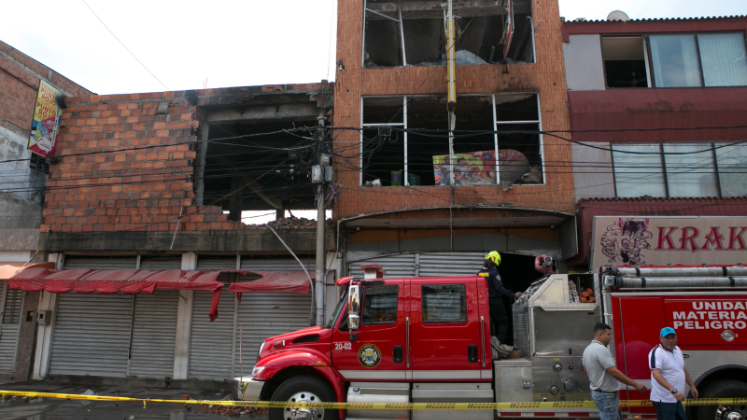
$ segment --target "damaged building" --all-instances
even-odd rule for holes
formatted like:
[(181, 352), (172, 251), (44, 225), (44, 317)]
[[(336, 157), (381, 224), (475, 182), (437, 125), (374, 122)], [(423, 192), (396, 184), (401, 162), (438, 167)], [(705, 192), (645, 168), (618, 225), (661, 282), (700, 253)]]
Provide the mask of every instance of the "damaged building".
[[(320, 119), (332, 122), (333, 83), (281, 85), (118, 95), (81, 95), (65, 99), (56, 162), (51, 165), (38, 246), (53, 267), (28, 268), (10, 281), (10, 287), (32, 296), (26, 309), (40, 315), (39, 321), (21, 327), (21, 334), (36, 336), (35, 354), (18, 352), (34, 379), (79, 380), (84, 376), (146, 380), (161, 385), (181, 380), (228, 380), (251, 368), (259, 345), (265, 338), (314, 324), (315, 315), (312, 300), (316, 246), (316, 226), (291, 217), (293, 210), (315, 208), (315, 189), (308, 176), (311, 158), (318, 153), (317, 129)], [(252, 214), (259, 212), (277, 215), (270, 227), (252, 224)], [(335, 249), (332, 231), (326, 239), (328, 249)]]
[(546, 254), (560, 261), (571, 257), (576, 253), (574, 215), (573, 178), (570, 172), (571, 148), (568, 137), (543, 133), (569, 129), (566, 92), (559, 34), (561, 30), (557, 1), (453, 1), (451, 15), (446, 1), (343, 1), (338, 7), (337, 73), (335, 91), (334, 165), (338, 168), (336, 182), (344, 186), (333, 212), (340, 226), (343, 268), (353, 275), (362, 275), (361, 264), (379, 264), (391, 276), (427, 276), (472, 275), (479, 271), (487, 251), (497, 250), (502, 254), (501, 275), (511, 290), (522, 290), (537, 277), (533, 264), (535, 255)]
[[(364, 4), (363, 67), (430, 66), (446, 65), (446, 2), (440, 1), (406, 0), (402, 1), (366, 0)], [(472, 64), (529, 63), (535, 62), (532, 5), (530, 0), (469, 0), (453, 2), (456, 36), (455, 48), (457, 64), (463, 65)]]

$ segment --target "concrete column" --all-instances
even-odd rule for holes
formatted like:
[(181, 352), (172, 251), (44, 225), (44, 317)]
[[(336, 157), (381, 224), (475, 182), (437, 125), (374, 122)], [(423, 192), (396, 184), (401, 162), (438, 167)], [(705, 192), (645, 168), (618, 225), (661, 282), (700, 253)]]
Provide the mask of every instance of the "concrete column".
[(208, 145), (209, 130), (210, 126), (205, 122), (201, 122), (202, 126), (201, 131), (201, 137), (198, 149), (198, 153), (196, 163), (198, 165), (197, 176), (195, 183), (196, 188), (195, 199), (197, 205), (204, 205), (204, 180), (206, 160)]
[[(191, 330), (192, 308), (194, 297), (194, 291), (186, 290), (179, 290), (179, 296), (174, 359), (174, 366), (173, 379), (178, 380), (185, 380), (188, 378), (189, 366), (189, 347), (191, 335)], [(197, 265), (197, 255), (193, 252), (187, 252), (182, 254), (182, 270), (195, 270)]]
[(56, 316), (56, 306), (57, 294), (42, 291), (38, 311), (50, 311), (50, 315), (47, 319), (47, 325), (38, 327), (36, 340), (37, 344), (34, 356), (34, 363), (33, 370), (31, 375), (33, 380), (40, 380), (45, 378), (48, 374), (51, 351), (51, 345), (53, 336), (53, 332)]
[(339, 300), (340, 288), (336, 286), (336, 282), (341, 276), (341, 266), (342, 260), (338, 258), (336, 252), (332, 251), (327, 252), (327, 265), (330, 271), (327, 277), (325, 284), (326, 293), (325, 296), (325, 314), (324, 316), (325, 322), (330, 318)]

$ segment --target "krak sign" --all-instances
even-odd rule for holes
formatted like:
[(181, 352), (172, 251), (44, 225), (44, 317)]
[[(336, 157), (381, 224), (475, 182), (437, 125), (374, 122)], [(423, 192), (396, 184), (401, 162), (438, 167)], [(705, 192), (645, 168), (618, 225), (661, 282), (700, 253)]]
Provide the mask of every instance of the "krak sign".
[(607, 264), (636, 266), (647, 265), (667, 265), (732, 264), (747, 263), (747, 217), (672, 217), (596, 216), (593, 225), (591, 268), (596, 269)]

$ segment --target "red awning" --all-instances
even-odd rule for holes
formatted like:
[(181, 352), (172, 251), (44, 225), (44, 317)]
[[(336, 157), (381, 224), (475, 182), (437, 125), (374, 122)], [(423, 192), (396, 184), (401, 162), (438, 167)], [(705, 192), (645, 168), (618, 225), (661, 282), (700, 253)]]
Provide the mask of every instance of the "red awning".
[[(263, 276), (260, 279), (248, 282), (234, 283), (229, 286), (229, 290), (233, 292), (239, 293), (239, 300), (241, 292), (264, 293), (285, 293), (308, 294), (310, 290), (310, 282), (305, 272), (301, 271), (275, 271), (273, 272), (252, 272)], [(310, 273), (312, 280), (315, 278), (315, 273)]]
[(214, 295), (209, 315), (212, 322), (218, 315), (217, 308), (223, 283), (217, 281), (217, 277), (223, 272), (238, 272), (243, 274), (247, 272), (231, 270), (211, 271), (157, 270), (123, 269), (115, 270), (105, 270), (82, 268), (66, 270), (57, 270), (46, 268), (31, 268), (22, 271), (9, 279), (9, 288), (14, 289), (19, 289), (30, 292), (45, 291), (53, 293), (69, 293), (67, 292), (112, 294), (118, 292), (132, 294), (143, 292), (151, 294), (157, 289), (212, 291)]
[(35, 267), (55, 268), (55, 263), (51, 262), (5, 262), (0, 264), (0, 280), (6, 280), (12, 277), (20, 271), (24, 269), (29, 269)]

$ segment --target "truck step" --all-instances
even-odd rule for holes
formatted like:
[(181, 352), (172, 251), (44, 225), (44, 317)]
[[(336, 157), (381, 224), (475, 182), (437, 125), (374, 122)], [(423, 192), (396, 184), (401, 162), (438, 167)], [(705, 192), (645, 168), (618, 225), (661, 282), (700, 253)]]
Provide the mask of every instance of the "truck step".
[[(461, 402), (490, 403), (494, 401), (494, 394), (490, 383), (414, 383), (412, 393), (412, 402), (417, 403), (438, 403)], [(413, 410), (412, 415), (413, 420), (423, 420), (436, 418), (450, 420), (492, 420), (494, 416), (493, 410), (463, 410), (441, 411), (435, 413), (431, 410)]]
[[(410, 387), (410, 383), (383, 383), (361, 382), (352, 382), (348, 390), (347, 399), (348, 403), (409, 403)], [(373, 419), (396, 419), (409, 418), (409, 414), (408, 410), (363, 410), (351, 409), (347, 411), (348, 415), (348, 419), (362, 420)]]

